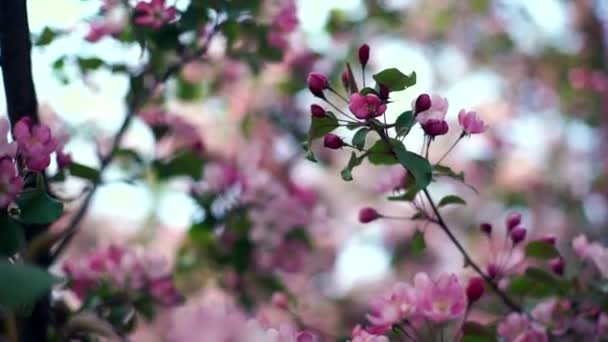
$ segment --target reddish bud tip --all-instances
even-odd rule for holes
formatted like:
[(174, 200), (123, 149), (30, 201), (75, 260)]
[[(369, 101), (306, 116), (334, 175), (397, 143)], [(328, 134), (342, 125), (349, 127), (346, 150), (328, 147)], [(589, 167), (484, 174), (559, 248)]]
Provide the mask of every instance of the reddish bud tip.
[(494, 279), (498, 276), (499, 270), (498, 266), (492, 263), (487, 266), (487, 272), (488, 276), (492, 279)]
[(272, 296), (271, 301), (274, 306), (281, 309), (286, 309), (288, 308), (289, 300), (286, 294), (282, 292), (274, 292)]
[(515, 245), (516, 244), (517, 244), (525, 239), (527, 232), (525, 228), (521, 227), (516, 227), (511, 230), (510, 235), (511, 239)]
[(430, 119), (423, 125), (423, 129), (427, 135), (431, 137), (435, 137), (441, 135), (443, 135), (447, 133), (449, 129), (449, 127), (446, 121), (444, 120), (440, 120)]
[(466, 294), (468, 299), (469, 305), (479, 300), (485, 292), (484, 281), (481, 277), (474, 277), (470, 279), (466, 289)]
[(363, 44), (359, 49), (358, 53), (359, 59), (360, 64), (364, 67), (365, 67), (369, 60), (370, 52), (370, 48), (368, 44)]
[(346, 68), (341, 74), (341, 81), (343, 85), (343, 86), (349, 93), (349, 76), (348, 71)]
[(320, 98), (324, 98), (323, 90), (329, 88), (329, 83), (327, 77), (323, 74), (316, 72), (311, 72), (308, 76), (307, 81), (308, 87), (312, 94)]
[(505, 224), (507, 228), (508, 231), (511, 231), (521, 223), (522, 217), (521, 213), (517, 212), (513, 212), (509, 214), (505, 220)]
[(542, 237), (538, 240), (544, 242), (548, 244), (555, 245), (556, 243), (556, 237), (553, 235), (546, 235)]
[(565, 268), (565, 262), (563, 258), (559, 257), (550, 260), (549, 264), (553, 272), (558, 275), (563, 275)]
[(368, 223), (373, 221), (381, 217), (381, 216), (374, 208), (368, 207), (364, 207), (366, 208), (362, 208), (359, 212), (359, 221), (362, 223)]
[(312, 104), (310, 108), (312, 116), (321, 118), (326, 116), (326, 111), (321, 106), (316, 104)]
[(344, 143), (342, 139), (336, 135), (331, 133), (324, 136), (324, 145), (326, 148), (335, 149), (339, 149), (344, 146)]
[(481, 231), (489, 235), (493, 232), (492, 231), (493, 228), (491, 224), (486, 222), (487, 223), (482, 223), (480, 226)]
[(431, 106), (431, 97), (427, 94), (423, 94), (419, 95), (415, 102), (415, 114), (428, 110)]
[(385, 85), (380, 84), (379, 87), (379, 98), (384, 101), (388, 100), (390, 91)]

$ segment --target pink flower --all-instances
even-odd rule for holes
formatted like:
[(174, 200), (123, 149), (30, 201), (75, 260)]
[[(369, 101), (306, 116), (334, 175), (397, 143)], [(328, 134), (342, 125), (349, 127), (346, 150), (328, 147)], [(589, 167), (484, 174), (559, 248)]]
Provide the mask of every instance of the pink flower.
[(382, 115), (386, 110), (387, 106), (382, 101), (379, 97), (374, 94), (362, 95), (358, 93), (355, 93), (351, 95), (349, 108), (354, 115), (358, 118), (364, 120), (370, 119)]
[(541, 323), (551, 331), (554, 335), (563, 335), (570, 327), (573, 320), (571, 303), (567, 300), (559, 300), (555, 298), (551, 298), (540, 303), (531, 311), (531, 315), (536, 321)]
[(460, 125), (463, 129), (464, 133), (468, 135), (482, 133), (486, 131), (487, 127), (484, 122), (484, 121), (479, 118), (476, 112), (472, 111), (467, 112), (463, 108), (458, 115), (458, 121)]
[(503, 338), (505, 342), (547, 342), (548, 338), (543, 328), (529, 321), (527, 317), (524, 314), (512, 313), (507, 316), (506, 320), (500, 323), (497, 330), (499, 336)]
[(19, 152), (22, 156), (28, 169), (35, 171), (43, 171), (50, 163), (50, 154), (56, 150), (57, 142), (53, 137), (49, 127), (41, 124), (33, 125), (28, 116), (18, 121), (14, 128), (14, 135), (19, 147)]
[(356, 325), (352, 332), (352, 338), (351, 342), (389, 342), (388, 337), (381, 335), (372, 334), (363, 328), (359, 325)]
[(0, 158), (6, 158), (4, 157), (14, 158), (16, 155), (18, 146), (16, 142), (8, 143), (8, 136), (10, 128), (10, 122), (5, 118), (0, 118)]
[(465, 313), (467, 302), (465, 291), (458, 281), (458, 278), (453, 274), (442, 274), (435, 280), (431, 280), (426, 273), (418, 273), (415, 277), (415, 286), (417, 294), (418, 306), (419, 313), (433, 321), (439, 323), (459, 318)]
[[(413, 110), (416, 111), (416, 120), (420, 123), (426, 134), (432, 137), (448, 133), (449, 127), (445, 119), (448, 108), (448, 100), (437, 95), (432, 95), (430, 98), (430, 106), (428, 103), (428, 99), (425, 97), (420, 97), (412, 103)], [(424, 101), (424, 104), (419, 103)]]
[(94, 22), (89, 25), (89, 29), (84, 39), (89, 42), (93, 43), (99, 41), (109, 33), (104, 23)]
[(142, 26), (146, 26), (158, 29), (175, 19), (177, 12), (175, 6), (166, 7), (165, 0), (152, 0), (149, 2), (139, 1), (135, 7), (137, 14), (135, 23)]
[(297, 17), (295, 1), (290, 1), (282, 8), (279, 11), (274, 17), (272, 21), (272, 28), (284, 34), (293, 32), (297, 28), (299, 21)]
[(367, 314), (367, 319), (374, 325), (378, 327), (382, 327), (387, 329), (395, 323), (396, 323), (415, 314), (417, 310), (416, 305), (417, 305), (416, 292), (411, 286), (405, 283), (396, 283), (393, 287), (392, 291), (387, 295), (372, 299), (371, 304), (371, 313)]
[(18, 174), (15, 166), (12, 160), (8, 158), (2, 158), (0, 161), (0, 208), (4, 208), (8, 206), (12, 201), (14, 201), (18, 194), (20, 194), (23, 189), (24, 182), (22, 178)]
[(311, 93), (317, 97), (321, 98), (325, 98), (323, 91), (329, 88), (329, 83), (328, 79), (324, 74), (317, 72), (311, 72), (307, 78), (307, 84)]

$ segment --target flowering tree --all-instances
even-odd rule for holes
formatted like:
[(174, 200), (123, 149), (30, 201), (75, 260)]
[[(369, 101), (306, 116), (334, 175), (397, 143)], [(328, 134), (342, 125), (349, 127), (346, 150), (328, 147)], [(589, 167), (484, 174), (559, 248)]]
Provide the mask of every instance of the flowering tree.
[[(472, 137), (491, 133), (485, 117), (471, 109), (458, 109), (457, 124), (448, 122), (451, 100), (436, 94), (419, 93), (409, 105), (400, 101), (400, 93), (416, 88), (418, 74), (396, 68), (374, 68), (375, 45), (356, 44), (353, 24), (331, 18), (335, 39), (347, 37), (350, 53), (334, 63), (314, 63), (322, 57), (292, 44), (299, 21), (294, 1), (219, 0), (211, 1), (193, 0), (180, 5), (169, 0), (102, 0), (94, 16), (86, 19), (82, 40), (91, 45), (110, 40), (126, 46), (137, 46), (141, 54), (136, 64), (112, 61), (102, 56), (61, 55), (52, 65), (57, 78), (66, 83), (104, 70), (128, 80), (123, 122), (111, 137), (96, 136), (96, 165), (83, 164), (69, 152), (70, 135), (77, 136), (79, 130), (39, 109), (32, 74), (30, 37), (25, 0), (0, 4), (0, 44), (8, 117), (0, 119), (0, 337), (12, 341), (114, 340), (209, 341), (544, 341), (578, 339), (600, 341), (608, 332), (608, 249), (580, 234), (569, 243), (564, 236), (533, 233), (520, 211), (510, 211), (505, 218), (468, 219), (466, 225), (453, 213), (468, 204), (467, 192), (486, 197), (493, 184), (473, 179), (453, 163), (452, 153)], [(78, 250), (78, 236), (85, 234), (86, 216), (99, 189), (113, 181), (113, 173), (125, 178), (125, 182), (177, 187), (198, 208), (185, 235), (181, 237), (173, 260), (167, 260), (149, 244), (102, 243), (89, 250)], [(328, 278), (344, 239), (326, 228), (340, 218), (331, 200), (336, 190), (315, 188), (300, 180), (295, 169), (317, 162), (349, 184), (368, 182), (358, 171), (380, 172), (373, 180), (381, 189), (363, 198), (378, 205), (361, 207), (357, 220), (362, 224), (397, 224), (407, 233), (389, 240), (396, 277), (364, 295), (331, 295)], [(223, 134), (217, 121), (208, 130), (176, 103), (195, 103), (206, 97), (222, 98), (229, 104)], [(576, 68), (566, 76), (576, 88), (604, 92), (602, 73)], [(134, 124), (143, 124), (154, 139), (154, 147), (146, 152), (126, 139)], [(459, 261), (439, 268), (431, 243), (444, 237), (443, 248), (458, 252)], [(77, 31), (46, 27), (33, 41), (41, 48)], [(390, 23), (396, 13), (377, 2), (368, 2), (369, 19)], [(299, 112), (295, 94), (306, 88), (316, 101), (307, 101), (308, 115)], [(458, 227), (472, 226), (477, 247), (467, 243)], [(76, 196), (65, 189), (74, 181), (82, 185)], [(400, 273), (414, 264), (422, 265), (427, 271)], [(446, 183), (458, 194), (436, 192)], [(462, 11), (491, 11), (482, 5), (480, 10), (463, 6)], [(282, 155), (276, 151), (282, 143), (290, 147)], [(375, 199), (379, 192), (391, 206)], [(350, 196), (338, 194), (349, 207)]]

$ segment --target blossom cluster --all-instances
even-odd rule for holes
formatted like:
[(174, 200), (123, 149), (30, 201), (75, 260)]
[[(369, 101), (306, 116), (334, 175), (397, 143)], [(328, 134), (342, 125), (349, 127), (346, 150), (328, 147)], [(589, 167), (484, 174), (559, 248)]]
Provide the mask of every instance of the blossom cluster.
[(296, 13), (296, 6), (294, 0), (290, 0), (285, 3), (274, 16), (271, 23), (267, 38), (271, 46), (279, 49), (284, 50), (288, 47), (287, 35), (293, 32), (297, 27), (299, 23)]
[(42, 172), (50, 165), (51, 155), (55, 153), (58, 168), (66, 168), (71, 162), (71, 156), (64, 151), (65, 142), (54, 137), (49, 127), (43, 124), (34, 124), (28, 116), (18, 121), (13, 128), (14, 141), (9, 142), (8, 137), (10, 129), (10, 122), (4, 118), (0, 119), (0, 208), (4, 208), (14, 201), (23, 190), (24, 182), (23, 175), (17, 171), (17, 164), (25, 167), (24, 172)]
[(165, 259), (150, 253), (144, 253), (116, 245), (111, 245), (104, 248), (96, 249), (84, 255), (68, 259), (62, 264), (62, 268), (69, 280), (69, 288), (75, 293), (78, 298), (83, 299), (92, 294), (101, 286), (108, 286), (116, 292), (136, 294), (139, 290), (147, 293), (159, 303), (163, 305), (174, 305), (181, 301), (181, 296), (174, 286), (169, 268)]

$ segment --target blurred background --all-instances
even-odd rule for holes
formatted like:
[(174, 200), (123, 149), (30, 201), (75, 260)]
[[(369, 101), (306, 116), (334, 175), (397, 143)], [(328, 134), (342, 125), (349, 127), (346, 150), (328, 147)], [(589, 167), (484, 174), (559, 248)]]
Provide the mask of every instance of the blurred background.
[[(460, 269), (462, 260), (440, 231), (407, 221), (385, 220), (362, 226), (357, 219), (358, 209), (367, 205), (404, 217), (412, 208), (384, 200), (399, 170), (364, 165), (353, 172), (354, 182), (342, 182), (339, 173), (349, 155), (318, 150), (319, 164), (304, 159), (300, 143), (308, 127), (310, 105), (314, 100), (305, 87), (306, 74), (313, 69), (331, 75), (337, 84), (346, 59), (354, 63), (357, 49), (364, 42), (371, 46), (369, 74), (390, 66), (417, 73), (417, 85), (393, 96), (388, 115), (394, 117), (410, 107), (411, 101), (421, 92), (437, 93), (449, 99), (448, 119), (455, 129), (434, 144), (430, 160), (438, 160), (458, 136), (455, 119), (460, 108), (475, 109), (490, 127), (489, 132), (463, 140), (443, 163), (465, 172), (466, 182), (478, 189), (478, 193), (465, 186), (447, 181), (431, 186), (435, 198), (454, 192), (467, 200), (468, 206), (445, 210), (457, 234), (482, 263), (489, 247), (475, 233), (480, 222), (490, 222), (500, 227), (508, 211), (518, 210), (524, 213), (524, 223), (533, 235), (553, 234), (560, 237), (559, 244), (568, 245), (571, 236), (580, 232), (608, 240), (608, 1), (600, 0), (377, 0), (301, 0), (296, 2), (300, 25), (282, 62), (268, 64), (255, 76), (239, 63), (222, 58), (222, 39), (214, 40), (210, 52), (211, 62), (196, 70), (184, 71), (180, 82), (169, 83), (168, 109), (194, 122), (209, 150), (243, 159), (247, 149), (265, 137), (263, 157), (288, 165), (288, 176), (315, 192), (320, 204), (313, 214), (321, 218), (310, 228), (316, 245), (329, 252), (329, 266), (315, 278), (326, 296), (343, 299), (363, 288), (378, 286), (392, 279), (407, 278), (420, 269)], [(66, 32), (49, 45), (34, 48), (34, 75), (43, 118), (57, 118), (68, 126), (72, 137), (68, 147), (76, 161), (96, 167), (96, 152), (118, 128), (126, 110), (123, 98), (128, 88), (128, 78), (104, 69), (83, 72), (82, 66), (62, 56), (78, 55), (125, 62), (136, 67), (145, 57), (138, 46), (107, 38), (93, 44), (84, 40), (90, 19), (99, 11), (99, 1), (53, 0), (28, 0), (31, 30), (38, 37), (48, 27)], [(155, 182), (148, 178), (129, 181), (123, 168), (114, 166), (96, 196), (79, 238), (78, 246), (130, 241), (148, 244), (173, 260), (190, 226), (203, 214), (188, 193), (186, 182)], [(154, 135), (142, 121), (138, 119), (127, 134), (125, 144), (145, 155), (154, 153)], [(398, 247), (418, 230), (423, 230), (428, 247), (424, 255), (412, 256)], [(62, 189), (77, 201), (83, 185), (73, 180)], [(407, 137), (407, 148), (418, 151), (422, 143), (421, 130)], [(243, 128), (252, 116), (272, 128), (259, 124), (243, 135)], [(186, 88), (182, 81), (194, 73), (199, 79)], [(176, 7), (184, 9), (189, 1), (175, 0)], [(1, 98), (0, 112), (6, 112)]]

